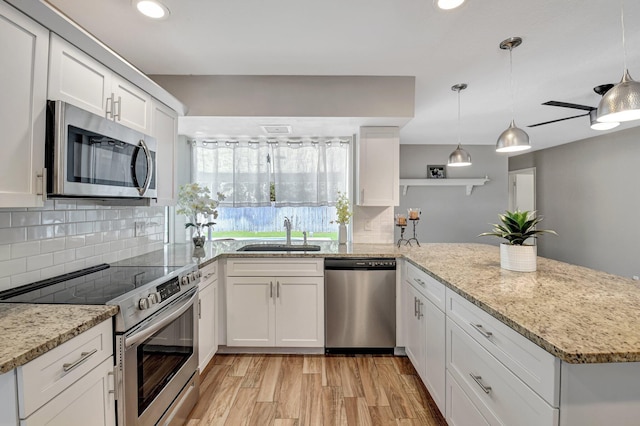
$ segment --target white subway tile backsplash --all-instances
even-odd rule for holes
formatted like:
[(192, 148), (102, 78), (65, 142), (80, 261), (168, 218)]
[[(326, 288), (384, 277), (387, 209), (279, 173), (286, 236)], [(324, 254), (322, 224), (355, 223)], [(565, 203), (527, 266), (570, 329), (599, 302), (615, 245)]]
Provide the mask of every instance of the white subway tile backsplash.
[(53, 265), (53, 261), (54, 257), (53, 253), (45, 253), (47, 254), (42, 254), (28, 257), (26, 258), (27, 262), (27, 271), (32, 271), (49, 267)]
[(11, 244), (11, 258), (15, 259), (18, 258), (37, 255), (40, 254), (41, 246), (41, 241), (28, 241), (26, 242)]
[(52, 252), (61, 251), (65, 249), (65, 238), (55, 238), (53, 239), (49, 239), (41, 240), (40, 247), (40, 253), (47, 253)]
[(41, 223), (44, 225), (51, 224), (59, 224), (65, 222), (65, 211), (58, 211), (52, 210), (50, 211), (46, 211), (42, 212), (42, 219)]
[(0, 244), (9, 244), (14, 243), (23, 242), (27, 240), (27, 229), (31, 228), (5, 228), (0, 230)]
[[(105, 262), (110, 263), (163, 248), (164, 241), (164, 207), (142, 207), (112, 206), (87, 200), (46, 200), (44, 208), (14, 209), (0, 209), (0, 290), (18, 286)], [(145, 235), (136, 237), (134, 231), (136, 221), (145, 222)]]

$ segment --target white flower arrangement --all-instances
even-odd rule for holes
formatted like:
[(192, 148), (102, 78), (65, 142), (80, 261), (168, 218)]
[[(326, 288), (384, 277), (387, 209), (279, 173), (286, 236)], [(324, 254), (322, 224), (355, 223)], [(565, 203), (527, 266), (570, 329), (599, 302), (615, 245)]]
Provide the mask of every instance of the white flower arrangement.
[(183, 214), (191, 221), (185, 224), (185, 228), (194, 227), (196, 228), (197, 237), (202, 237), (203, 228), (215, 225), (213, 221), (206, 221), (209, 216), (213, 216), (216, 220), (218, 216), (217, 208), (220, 202), (226, 198), (222, 193), (217, 192), (217, 199), (211, 198), (209, 188), (205, 186), (201, 186), (197, 183), (192, 183), (179, 186), (178, 199), (178, 209), (175, 211), (179, 214)]

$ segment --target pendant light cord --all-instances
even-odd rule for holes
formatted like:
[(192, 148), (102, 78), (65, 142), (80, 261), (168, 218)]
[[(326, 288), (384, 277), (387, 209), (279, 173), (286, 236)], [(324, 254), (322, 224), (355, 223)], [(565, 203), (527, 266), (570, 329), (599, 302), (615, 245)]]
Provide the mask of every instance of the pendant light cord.
[(460, 110), (461, 112), (460, 101), (460, 96), (461, 88), (458, 88), (457, 93), (458, 91), (458, 148), (460, 148), (461, 140), (461, 122), (460, 117), (461, 115)]
[(625, 34), (624, 13), (624, 0), (620, 0), (621, 8), (621, 16), (622, 38), (623, 55), (624, 63), (624, 67), (626, 73), (627, 67), (627, 56), (626, 45)]
[(513, 71), (512, 52), (513, 46), (509, 46), (510, 69), (510, 86), (511, 98), (512, 116), (512, 120), (516, 119), (515, 118), (515, 101), (514, 92), (513, 75)]

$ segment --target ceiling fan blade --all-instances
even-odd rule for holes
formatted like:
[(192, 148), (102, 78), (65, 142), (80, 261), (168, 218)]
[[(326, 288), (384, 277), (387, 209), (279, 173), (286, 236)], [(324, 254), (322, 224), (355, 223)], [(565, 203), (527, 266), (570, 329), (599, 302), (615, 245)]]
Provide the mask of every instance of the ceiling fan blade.
[(595, 110), (596, 108), (594, 107), (583, 105), (564, 102), (554, 101), (549, 101), (542, 104), (543, 105), (555, 106), (560, 107), (568, 108), (577, 109), (588, 111)]
[(563, 118), (545, 122), (539, 123), (532, 125), (526, 126), (530, 128), (553, 123), (567, 120), (571, 119), (585, 116), (589, 115), (588, 112), (587, 114), (583, 114), (569, 117)]

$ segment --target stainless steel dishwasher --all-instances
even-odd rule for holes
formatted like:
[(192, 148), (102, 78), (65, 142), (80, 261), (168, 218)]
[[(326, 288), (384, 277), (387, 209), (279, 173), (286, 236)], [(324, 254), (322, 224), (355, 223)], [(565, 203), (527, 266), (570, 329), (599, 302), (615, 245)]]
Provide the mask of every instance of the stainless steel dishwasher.
[(368, 353), (392, 353), (396, 343), (396, 260), (391, 258), (325, 258), (325, 347), (327, 353), (361, 352)]

